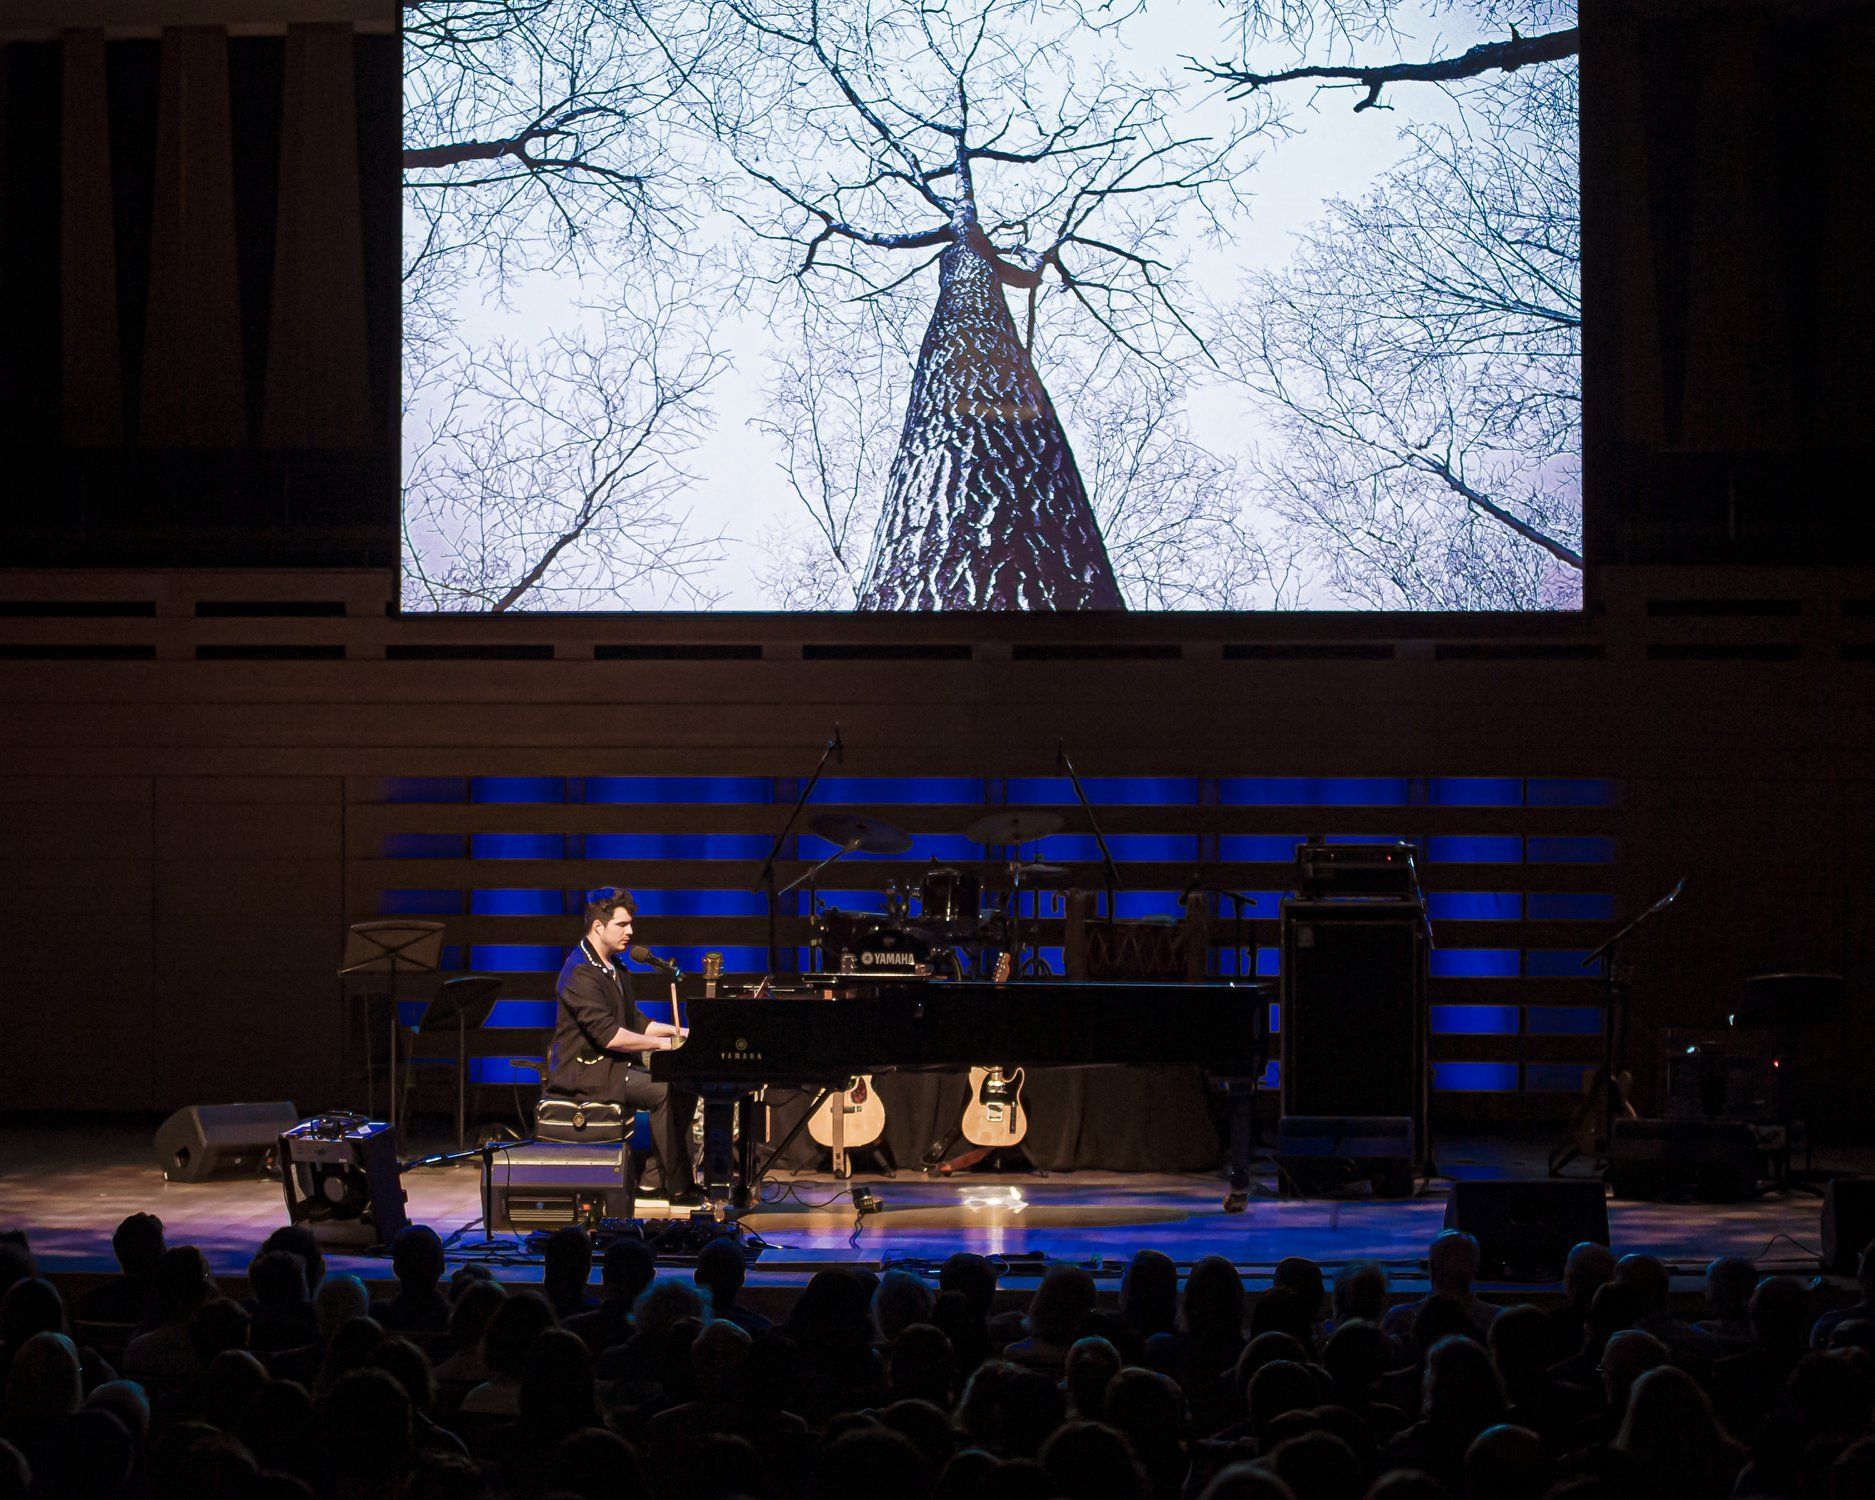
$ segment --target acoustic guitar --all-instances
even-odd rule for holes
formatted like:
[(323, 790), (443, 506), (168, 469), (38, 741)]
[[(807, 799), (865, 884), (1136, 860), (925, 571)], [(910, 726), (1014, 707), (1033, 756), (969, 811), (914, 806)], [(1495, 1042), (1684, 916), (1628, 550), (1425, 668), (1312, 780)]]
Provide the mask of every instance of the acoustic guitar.
[[(1021, 1068), (1007, 1074), (1001, 1066), (972, 1067), (969, 1073), (968, 1096), (960, 1126), (962, 1137), (974, 1146), (992, 1149), (1016, 1146), (1026, 1136), (1027, 1118), (1020, 1097), (1026, 1073)], [(1011, 954), (1000, 955), (992, 982), (1001, 985), (1009, 979), (1012, 963)]]
[(883, 1134), (885, 1119), (884, 1104), (874, 1089), (871, 1075), (859, 1075), (848, 1080), (844, 1088), (830, 1093), (809, 1119), (808, 1128), (811, 1138), (831, 1151), (833, 1175), (840, 1178), (850, 1177), (852, 1168), (847, 1152), (875, 1144)]

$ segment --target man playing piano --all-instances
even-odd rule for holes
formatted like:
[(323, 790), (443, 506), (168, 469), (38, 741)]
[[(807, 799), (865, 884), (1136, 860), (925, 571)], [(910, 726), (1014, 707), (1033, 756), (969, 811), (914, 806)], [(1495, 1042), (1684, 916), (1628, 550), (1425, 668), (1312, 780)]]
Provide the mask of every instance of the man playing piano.
[(674, 1205), (702, 1203), (691, 1172), (690, 1133), (698, 1097), (652, 1080), (642, 1063), (650, 1053), (672, 1049), (682, 1034), (675, 1025), (645, 1019), (633, 1003), (631, 975), (618, 960), (632, 943), (635, 903), (629, 891), (608, 888), (591, 893), (585, 908), (585, 936), (567, 959), (557, 981), (557, 1018), (549, 1056), (548, 1087), (551, 1093), (577, 1100), (598, 1100), (651, 1111), (651, 1132), (665, 1195)]

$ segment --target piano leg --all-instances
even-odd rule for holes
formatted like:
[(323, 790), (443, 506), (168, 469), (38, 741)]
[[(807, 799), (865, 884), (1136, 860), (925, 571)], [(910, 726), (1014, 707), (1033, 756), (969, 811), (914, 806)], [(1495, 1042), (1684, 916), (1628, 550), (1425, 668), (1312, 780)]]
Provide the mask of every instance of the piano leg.
[(1256, 1089), (1254, 1079), (1232, 1079), (1225, 1082), (1228, 1135), (1228, 1184), (1222, 1207), (1226, 1213), (1244, 1213), (1248, 1207)]
[(738, 1179), (734, 1134), (735, 1118), (740, 1095), (709, 1093), (703, 1097), (703, 1150), (702, 1173), (705, 1194), (712, 1203), (734, 1203), (739, 1190), (746, 1196), (746, 1188)]

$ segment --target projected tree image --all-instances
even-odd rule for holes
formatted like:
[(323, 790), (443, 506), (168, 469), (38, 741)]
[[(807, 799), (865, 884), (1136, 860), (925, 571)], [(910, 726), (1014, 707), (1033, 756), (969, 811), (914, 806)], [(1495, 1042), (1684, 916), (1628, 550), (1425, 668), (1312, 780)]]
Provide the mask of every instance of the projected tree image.
[(416, 608), (1144, 609), (1573, 607), (1580, 598), (1579, 361), (1573, 8), (1379, 1), (952, 0), (419, 0), (407, 7), (406, 606)]

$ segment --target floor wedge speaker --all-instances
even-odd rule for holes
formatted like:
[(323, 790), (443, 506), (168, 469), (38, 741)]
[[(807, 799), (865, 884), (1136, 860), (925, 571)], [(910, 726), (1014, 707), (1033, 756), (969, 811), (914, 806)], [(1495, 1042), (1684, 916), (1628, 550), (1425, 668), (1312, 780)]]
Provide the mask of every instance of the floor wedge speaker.
[(257, 1173), (283, 1133), (301, 1118), (291, 1101), (188, 1106), (175, 1112), (155, 1131), (153, 1152), (167, 1182), (197, 1182), (216, 1176)]

